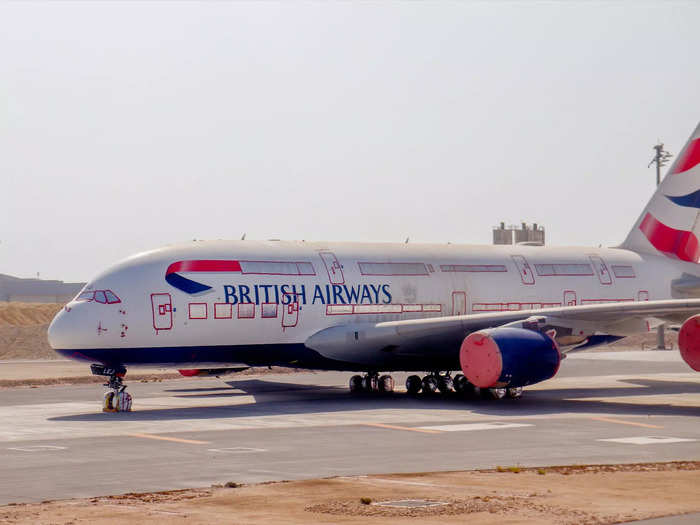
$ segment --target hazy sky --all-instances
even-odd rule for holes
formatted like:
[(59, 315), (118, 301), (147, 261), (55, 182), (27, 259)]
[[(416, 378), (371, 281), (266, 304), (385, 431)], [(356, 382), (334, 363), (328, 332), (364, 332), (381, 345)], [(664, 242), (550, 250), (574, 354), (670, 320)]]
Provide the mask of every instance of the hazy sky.
[(384, 2), (380, 3), (0, 2), (0, 273), (84, 281), (124, 256), (179, 240), (224, 238), (334, 240), (437, 242), (491, 243), (491, 227), (499, 222), (534, 221), (546, 225), (548, 244), (614, 245), (622, 241), (654, 189), (654, 171), (647, 167), (658, 137), (676, 154), (700, 118), (700, 4), (679, 2), (555, 3)]

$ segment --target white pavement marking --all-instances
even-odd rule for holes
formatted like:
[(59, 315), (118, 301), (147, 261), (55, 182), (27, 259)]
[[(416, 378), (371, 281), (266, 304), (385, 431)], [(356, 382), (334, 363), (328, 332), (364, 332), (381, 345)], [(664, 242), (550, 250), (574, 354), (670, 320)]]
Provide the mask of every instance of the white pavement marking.
[(647, 362), (683, 362), (679, 352), (666, 350), (647, 350), (645, 351), (625, 351), (603, 352), (584, 352), (567, 354), (567, 359), (578, 360), (613, 360), (624, 361)]
[(431, 426), (416, 427), (425, 430), (433, 430), (450, 432), (451, 431), (464, 431), (487, 430), (513, 428), (534, 426), (532, 424), (518, 423), (511, 423), (492, 422), (488, 423), (478, 423), (458, 424)]
[(246, 447), (229, 447), (227, 448), (219, 448), (207, 449), (211, 452), (236, 453), (250, 453), (263, 452), (267, 452), (267, 449)]
[(691, 442), (696, 441), (695, 439), (657, 436), (641, 436), (637, 437), (620, 438), (598, 439), (597, 441), (611, 442), (627, 444), (643, 445), (650, 444), (663, 444), (685, 442)]
[(64, 450), (68, 447), (59, 446), (41, 445), (34, 445), (36, 446), (16, 447), (8, 447), (7, 450), (10, 450), (26, 452), (37, 452), (59, 450)]

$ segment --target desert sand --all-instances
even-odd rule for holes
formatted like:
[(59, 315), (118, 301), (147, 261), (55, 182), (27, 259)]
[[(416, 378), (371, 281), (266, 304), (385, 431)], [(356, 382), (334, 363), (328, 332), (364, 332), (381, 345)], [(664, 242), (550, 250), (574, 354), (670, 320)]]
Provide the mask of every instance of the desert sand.
[[(501, 468), (488, 471), (479, 471), (340, 477), (327, 479), (196, 489), (15, 505), (0, 507), (0, 523), (65, 524), (115, 524), (120, 523), (207, 524), (211, 523), (256, 524), (414, 523), (442, 525), (446, 523), (597, 525), (700, 511), (697, 488), (700, 481), (700, 461), (617, 466), (578, 466), (535, 469)], [(422, 500), (434, 505), (421, 508), (409, 508), (383, 505), (402, 500)]]

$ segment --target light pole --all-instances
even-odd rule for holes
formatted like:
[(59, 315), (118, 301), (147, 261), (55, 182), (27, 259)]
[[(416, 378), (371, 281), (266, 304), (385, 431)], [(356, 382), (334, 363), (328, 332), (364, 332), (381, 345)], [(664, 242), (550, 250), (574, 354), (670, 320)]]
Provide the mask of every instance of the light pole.
[[(658, 186), (661, 181), (661, 167), (666, 165), (672, 156), (672, 154), (664, 149), (664, 144), (659, 142), (652, 148), (656, 151), (648, 166), (649, 167), (654, 163), (656, 167), (656, 185)], [(657, 349), (665, 350), (665, 325), (661, 324), (657, 330)]]

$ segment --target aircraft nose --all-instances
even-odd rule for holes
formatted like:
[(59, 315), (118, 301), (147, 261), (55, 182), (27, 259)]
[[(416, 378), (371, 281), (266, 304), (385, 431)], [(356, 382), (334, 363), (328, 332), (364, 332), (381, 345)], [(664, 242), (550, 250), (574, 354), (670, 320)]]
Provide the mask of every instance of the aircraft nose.
[(55, 350), (69, 348), (70, 344), (71, 334), (74, 334), (74, 323), (70, 315), (71, 312), (65, 307), (56, 314), (48, 329), (48, 338), (50, 346)]

